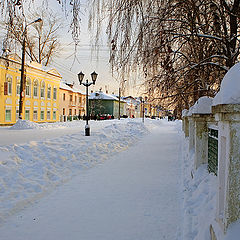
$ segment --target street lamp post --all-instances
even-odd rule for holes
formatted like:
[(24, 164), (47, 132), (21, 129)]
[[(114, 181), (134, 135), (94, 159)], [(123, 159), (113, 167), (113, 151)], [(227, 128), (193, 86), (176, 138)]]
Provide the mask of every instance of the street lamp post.
[[(121, 90), (122, 90), (120, 86), (119, 88), (119, 105), (118, 114), (119, 112), (118, 116), (118, 120), (120, 120), (121, 115), (121, 111), (120, 113), (121, 109), (120, 105), (121, 99), (120, 101), (121, 97)], [(128, 80), (123, 80), (122, 84), (122, 88), (123, 88), (123, 84)]]
[(145, 97), (145, 101), (143, 97), (139, 97), (142, 105), (142, 122), (144, 123), (145, 107), (144, 104), (147, 99), (147, 97)]
[(26, 42), (26, 35), (27, 27), (32, 24), (39, 22), (42, 22), (42, 20), (43, 19), (39, 18), (30, 23), (25, 25), (25, 27), (23, 33), (22, 51), (22, 56), (21, 69), (21, 73), (20, 90), (19, 107), (19, 119), (22, 119), (23, 104), (25, 95), (25, 90), (26, 80), (24, 72), (25, 70), (25, 60)]
[(86, 81), (87, 82), (82, 82), (84, 77), (84, 73), (80, 72), (79, 74), (78, 72), (78, 77), (80, 85), (82, 85), (86, 87), (86, 106), (87, 114), (86, 119), (85, 132), (85, 136), (90, 136), (90, 127), (88, 123), (89, 117), (89, 111), (88, 94), (88, 87), (92, 85), (93, 84), (94, 86), (97, 78), (97, 76), (98, 74), (94, 71), (95, 72), (91, 73), (92, 82), (88, 82), (88, 78)]

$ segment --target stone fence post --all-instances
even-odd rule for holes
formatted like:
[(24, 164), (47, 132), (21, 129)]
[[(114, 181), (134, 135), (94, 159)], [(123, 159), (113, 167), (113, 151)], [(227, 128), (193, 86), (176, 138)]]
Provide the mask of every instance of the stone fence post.
[(189, 129), (188, 127), (189, 131), (188, 129), (189, 133), (188, 131), (189, 137), (189, 150), (190, 152), (194, 152), (195, 142), (195, 125), (194, 120), (192, 116), (193, 115), (189, 116), (188, 117), (188, 121)]
[(220, 104), (212, 107), (212, 111), (215, 116), (215, 120), (218, 121), (218, 127), (219, 131), (218, 136), (218, 180), (219, 188), (218, 186), (217, 205), (217, 211), (216, 218), (225, 234), (229, 225), (234, 222), (240, 219), (240, 104)]
[(194, 147), (195, 151), (194, 160), (194, 166), (196, 170), (201, 164), (209, 163), (208, 162), (208, 123), (213, 122), (214, 122), (214, 118), (212, 114), (194, 114), (193, 113), (192, 118), (194, 122)]

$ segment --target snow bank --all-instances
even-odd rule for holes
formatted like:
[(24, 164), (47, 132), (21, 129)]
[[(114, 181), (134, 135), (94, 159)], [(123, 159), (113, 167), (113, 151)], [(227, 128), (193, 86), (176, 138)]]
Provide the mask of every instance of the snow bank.
[(187, 114), (187, 116), (191, 116), (192, 115), (193, 107), (194, 106), (191, 106), (188, 111)]
[(214, 174), (209, 174), (207, 169), (207, 165), (203, 165), (196, 170), (195, 171), (193, 166), (194, 160), (194, 155), (189, 153), (187, 150), (188, 148), (188, 141), (184, 139), (182, 146), (182, 155), (183, 163), (182, 167), (183, 175), (182, 173), (183, 179), (183, 240), (210, 240), (210, 236), (209, 229), (210, 225), (215, 218), (216, 206), (216, 200), (217, 178)]
[(188, 112), (187, 108), (186, 110), (185, 108), (183, 111), (182, 109), (182, 117), (183, 117), (187, 116)]
[(239, 239), (240, 233), (240, 220), (238, 220), (238, 221), (230, 225), (227, 232), (226, 237), (225, 236), (224, 240), (234, 240)]
[[(122, 121), (113, 120), (113, 121), (98, 122), (99, 128), (93, 132), (91, 137), (86, 137), (78, 132), (51, 139), (38, 141), (30, 141), (26, 143), (7, 145), (6, 146), (0, 145), (0, 217), (0, 222), (10, 215), (37, 199), (58, 185), (68, 180), (74, 175), (79, 174), (85, 170), (103, 162), (107, 159), (110, 159), (112, 154), (126, 149), (138, 139), (149, 131), (141, 121), (132, 121), (127, 119)], [(32, 134), (40, 134), (44, 125), (31, 123), (27, 121), (19, 121), (11, 128), (16, 129), (30, 129), (24, 131), (32, 131)], [(63, 124), (68, 125), (68, 123), (62, 123), (60, 124), (52, 124), (53, 127), (61, 127)], [(82, 125), (82, 120), (75, 123), (71, 123), (72, 127), (78, 124)], [(52, 125), (46, 124), (47, 127)]]
[(19, 119), (12, 127), (9, 128), (11, 129), (15, 129), (13, 130), (20, 129), (36, 129), (38, 128), (38, 124), (30, 121), (24, 120)]
[(192, 111), (192, 113), (197, 114), (209, 114), (211, 113), (211, 109), (213, 98), (205, 96), (204, 96), (200, 98), (199, 98), (193, 106)]
[(213, 101), (213, 105), (226, 104), (240, 104), (240, 63), (237, 63), (227, 72), (222, 81), (221, 85), (220, 90), (214, 98)]

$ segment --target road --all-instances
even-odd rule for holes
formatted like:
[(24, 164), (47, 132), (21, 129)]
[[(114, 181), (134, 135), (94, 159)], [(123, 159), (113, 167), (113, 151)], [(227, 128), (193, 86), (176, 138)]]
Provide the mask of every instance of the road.
[(8, 219), (6, 224), (0, 227), (0, 240), (7, 240), (114, 240), (170, 240), (181, 239), (181, 189), (180, 162), (178, 158), (180, 138), (174, 123), (164, 123), (157, 126), (146, 136), (127, 150), (112, 156), (102, 164), (88, 170), (83, 174), (75, 177), (70, 181), (59, 187), (54, 191), (29, 207)]

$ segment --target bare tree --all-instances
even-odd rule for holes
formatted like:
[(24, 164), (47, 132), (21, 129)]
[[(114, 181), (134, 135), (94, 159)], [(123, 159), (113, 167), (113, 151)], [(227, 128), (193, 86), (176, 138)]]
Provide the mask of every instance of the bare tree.
[[(111, 51), (110, 61), (115, 70), (125, 73), (136, 68), (142, 68), (146, 79), (146, 90), (151, 100), (157, 100), (162, 104), (170, 104), (179, 109), (178, 113), (183, 107), (187, 107), (203, 95), (207, 95), (214, 96), (219, 87), (220, 81), (222, 77), (231, 66), (236, 63), (239, 53), (239, 40), (238, 36), (239, 28), (239, 20), (240, 0), (229, 1), (221, 0), (188, 0), (184, 1), (178, 0), (121, 0), (117, 1), (109, 0), (101, 0), (103, 1), (92, 0), (91, 3), (94, 6), (92, 14), (98, 14), (95, 18), (100, 19), (104, 16), (108, 18), (108, 25), (107, 29)], [(98, 20), (97, 23), (102, 22)]]
[[(30, 15), (26, 21), (24, 16), (16, 16), (10, 23), (9, 21), (5, 23), (7, 31), (7, 36), (8, 48), (11, 49), (16, 47), (16, 45), (19, 50), (22, 45), (23, 38), (23, 34), (25, 34), (26, 44), (26, 52), (30, 60), (35, 61), (42, 64), (46, 66), (50, 63), (53, 57), (57, 54), (60, 49), (60, 43), (58, 34), (62, 24), (60, 19), (54, 14), (48, 11), (42, 9)], [(25, 30), (24, 29), (27, 23), (37, 18), (41, 18), (43, 20), (41, 24), (33, 24), (32, 27)]]

